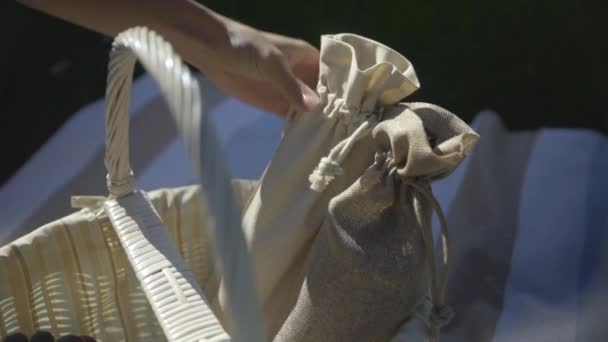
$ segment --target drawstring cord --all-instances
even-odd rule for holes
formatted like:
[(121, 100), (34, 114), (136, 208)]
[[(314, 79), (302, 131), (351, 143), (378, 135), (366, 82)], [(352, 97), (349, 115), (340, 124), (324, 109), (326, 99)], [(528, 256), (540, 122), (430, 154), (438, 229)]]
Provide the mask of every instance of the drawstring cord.
[[(364, 120), (353, 133), (335, 146), (326, 157), (321, 158), (320, 162), (314, 170), (309, 176), (310, 188), (314, 191), (319, 192), (323, 192), (333, 180), (344, 173), (341, 165), (344, 160), (351, 150), (356, 142), (362, 139), (371, 133), (376, 123), (380, 121), (383, 114), (383, 109), (381, 106), (378, 111), (378, 118), (371, 116)], [(357, 115), (363, 115), (362, 112)]]
[[(431, 269), (431, 285), (432, 301), (433, 305), (429, 321), (432, 341), (438, 341), (439, 337), (440, 328), (448, 324), (453, 316), (453, 309), (444, 303), (445, 297), (445, 293), (449, 271), (449, 239), (447, 227), (447, 221), (440, 205), (433, 194), (429, 184), (426, 181), (409, 179), (402, 182), (404, 187), (409, 187), (413, 189), (415, 194), (421, 195), (430, 202), (431, 207), (436, 213), (439, 219), (440, 224), (442, 251), (442, 269), (440, 275), (437, 266), (432, 230), (430, 222), (423, 217), (422, 211), (420, 205), (414, 205), (414, 210), (419, 224), (421, 228), (422, 235)], [(389, 173), (393, 174), (397, 167), (393, 167)]]
[[(436, 342), (439, 338), (440, 328), (448, 324), (454, 314), (452, 308), (444, 303), (445, 293), (449, 271), (449, 239), (447, 227), (447, 221), (440, 205), (436, 199), (428, 182), (419, 178), (411, 178), (402, 180), (402, 191), (408, 187), (412, 189), (414, 194), (421, 195), (430, 202), (431, 207), (439, 217), (442, 248), (442, 271), (440, 276), (438, 272), (431, 223), (424, 218), (420, 204), (414, 203), (414, 211), (421, 230), (422, 236), (424, 243), (431, 270), (431, 285), (432, 307), (429, 319), (431, 341)], [(389, 177), (393, 177), (397, 171), (397, 167), (390, 151), (378, 157), (377, 162), (385, 158)]]
[(356, 142), (369, 134), (373, 130), (373, 125), (368, 121), (364, 121), (351, 135), (339, 143), (332, 149), (327, 157), (322, 157), (316, 169), (309, 175), (310, 188), (315, 191), (319, 192), (323, 192), (334, 178), (343, 174), (343, 170), (341, 164)]

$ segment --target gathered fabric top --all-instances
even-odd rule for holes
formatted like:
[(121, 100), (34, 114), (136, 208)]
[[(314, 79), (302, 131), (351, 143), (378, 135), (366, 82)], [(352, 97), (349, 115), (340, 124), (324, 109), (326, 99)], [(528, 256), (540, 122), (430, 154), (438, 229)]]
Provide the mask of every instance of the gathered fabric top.
[(413, 67), (409, 60), (394, 50), (386, 46), (367, 38), (353, 34), (345, 34), (323, 35), (321, 40), (319, 81), (317, 87), (324, 113), (329, 116), (339, 115), (341, 121), (349, 125), (356, 126), (379, 107), (395, 104), (421, 87)]

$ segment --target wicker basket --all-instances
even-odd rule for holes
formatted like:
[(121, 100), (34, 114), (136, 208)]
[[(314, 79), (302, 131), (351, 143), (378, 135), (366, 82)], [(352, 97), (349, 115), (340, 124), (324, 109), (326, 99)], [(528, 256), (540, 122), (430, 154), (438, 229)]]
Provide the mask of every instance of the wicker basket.
[[(31, 334), (38, 330), (47, 330), (58, 336), (66, 334), (88, 335), (105, 341), (162, 339), (161, 329), (168, 341), (230, 341), (229, 337), (214, 314), (201, 288), (215, 266), (209, 260), (217, 260), (222, 272), (229, 304), (223, 315), (229, 317), (232, 340), (264, 341), (261, 322), (250, 263), (240, 223), (240, 211), (215, 133), (203, 114), (198, 83), (168, 43), (155, 33), (142, 26), (125, 31), (116, 37), (110, 58), (106, 99), (106, 166), (108, 170), (107, 184), (110, 196), (102, 201), (80, 198), (76, 200), (90, 207), (45, 226), (0, 249), (0, 337), (16, 332)], [(151, 196), (137, 189), (129, 161), (128, 114), (133, 69), (137, 59), (156, 80), (185, 141), (197, 175), (205, 191), (192, 187), (152, 192)], [(207, 207), (218, 229), (208, 234)], [(211, 243), (217, 253), (214, 258), (209, 252)], [(211, 200), (206, 203), (202, 197), (203, 193)]]

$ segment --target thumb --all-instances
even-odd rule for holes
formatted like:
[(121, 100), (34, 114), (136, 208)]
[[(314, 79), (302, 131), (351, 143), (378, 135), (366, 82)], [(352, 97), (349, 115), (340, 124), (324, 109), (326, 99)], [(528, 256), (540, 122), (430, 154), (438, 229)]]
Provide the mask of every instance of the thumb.
[(318, 95), (309, 87), (295, 76), (289, 67), (285, 59), (281, 56), (269, 59), (268, 62), (267, 75), (270, 81), (279, 91), (289, 103), (291, 105), (297, 109), (303, 111), (309, 111), (314, 109), (320, 102)]

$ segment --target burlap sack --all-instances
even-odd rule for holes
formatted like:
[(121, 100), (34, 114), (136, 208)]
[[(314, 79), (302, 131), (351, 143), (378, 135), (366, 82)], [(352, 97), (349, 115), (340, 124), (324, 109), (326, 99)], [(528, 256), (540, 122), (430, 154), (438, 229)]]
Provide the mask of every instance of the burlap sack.
[[(443, 216), (432, 194), (430, 183), (447, 175), (459, 164), (479, 138), (468, 126), (454, 115), (436, 106), (420, 103), (395, 105), (383, 113), (384, 119), (373, 128), (374, 161), (356, 181), (329, 202), (329, 211), (314, 243), (306, 268), (305, 279), (296, 304), (274, 341), (386, 341), (396, 334), (401, 325), (414, 316), (416, 307), (423, 304), (427, 290), (431, 287), (433, 306), (428, 320), (430, 325), (429, 335), (436, 337), (440, 326), (448, 321), (452, 312), (443, 303), (443, 292), (447, 275), (445, 266), (443, 275), (436, 275), (432, 231), (430, 227), (432, 210), (437, 210), (442, 223), (443, 239), (447, 239)], [(444, 259), (449, 256), (444, 248)]]

